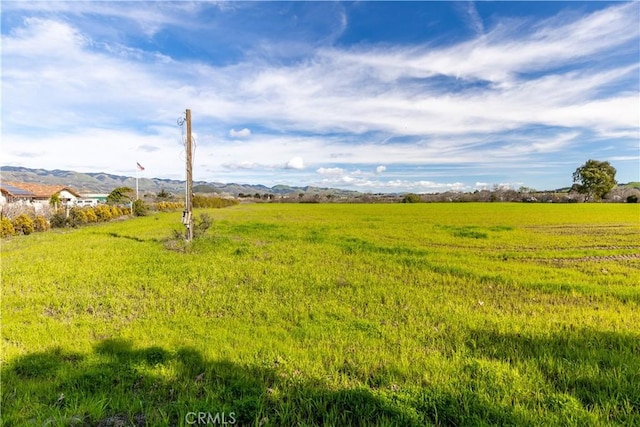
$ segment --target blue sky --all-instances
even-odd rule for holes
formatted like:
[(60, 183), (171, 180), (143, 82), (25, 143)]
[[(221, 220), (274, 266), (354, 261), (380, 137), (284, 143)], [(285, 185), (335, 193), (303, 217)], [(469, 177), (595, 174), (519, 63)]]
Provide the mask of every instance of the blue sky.
[(70, 2), (2, 1), (2, 165), (134, 175), (136, 161), (146, 167), (143, 176), (184, 179), (183, 129), (175, 122), (191, 108), (195, 138), (194, 179), (231, 183), (310, 185), (354, 189), (365, 192), (415, 192), (468, 191), (501, 185), (550, 189), (571, 185), (571, 172), (590, 158), (609, 161), (618, 169), (618, 181), (640, 181), (640, 2), (137, 2), (131, 1)]

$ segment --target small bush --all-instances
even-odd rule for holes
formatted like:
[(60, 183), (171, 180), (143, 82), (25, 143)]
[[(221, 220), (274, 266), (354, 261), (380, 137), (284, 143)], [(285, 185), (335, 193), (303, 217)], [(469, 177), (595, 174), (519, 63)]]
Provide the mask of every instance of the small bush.
[(171, 237), (164, 241), (164, 245), (166, 249), (173, 251), (182, 253), (187, 252), (189, 246), (184, 233), (178, 230), (174, 229)]
[(164, 199), (171, 197), (171, 193), (167, 192), (163, 187), (160, 192), (155, 196), (158, 198), (166, 198)]
[(5, 217), (3, 217), (0, 222), (1, 222), (0, 231), (0, 237), (5, 238), (5, 237), (9, 237), (15, 235), (15, 231), (12, 221)]
[(402, 200), (402, 203), (421, 203), (422, 201), (422, 197), (417, 194), (410, 193), (410, 194), (405, 195)]
[(638, 203), (638, 196), (636, 195), (631, 195), (627, 197), (626, 200), (627, 203)]
[(118, 206), (113, 205), (115, 206), (111, 206), (111, 214), (112, 218), (116, 218), (120, 216), (122, 216), (122, 212), (118, 207)]
[(34, 222), (30, 217), (25, 214), (21, 214), (13, 220), (13, 226), (16, 234), (29, 235), (35, 231)]
[(60, 211), (53, 214), (50, 219), (50, 224), (51, 228), (62, 228), (70, 226), (70, 222), (65, 213)]
[(200, 237), (206, 234), (207, 230), (212, 226), (212, 220), (209, 214), (203, 213), (194, 221), (194, 238)]
[(39, 215), (35, 217), (34, 223), (35, 231), (40, 232), (47, 231), (50, 227), (49, 223), (43, 216)]
[(132, 211), (134, 216), (146, 216), (148, 211), (148, 209), (146, 205), (143, 200), (139, 199), (135, 201), (134, 200), (132, 207)]

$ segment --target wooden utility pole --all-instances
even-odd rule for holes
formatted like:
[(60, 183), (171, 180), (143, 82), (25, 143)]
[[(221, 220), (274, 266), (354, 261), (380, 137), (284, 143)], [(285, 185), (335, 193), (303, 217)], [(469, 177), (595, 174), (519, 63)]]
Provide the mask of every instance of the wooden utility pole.
[(193, 219), (192, 215), (193, 201), (193, 188), (192, 165), (192, 156), (193, 152), (192, 147), (192, 134), (191, 109), (186, 109), (186, 124), (187, 128), (186, 145), (185, 149), (186, 153), (186, 192), (185, 211), (186, 217), (184, 221), (187, 228), (187, 232), (186, 236), (188, 242), (193, 239)]

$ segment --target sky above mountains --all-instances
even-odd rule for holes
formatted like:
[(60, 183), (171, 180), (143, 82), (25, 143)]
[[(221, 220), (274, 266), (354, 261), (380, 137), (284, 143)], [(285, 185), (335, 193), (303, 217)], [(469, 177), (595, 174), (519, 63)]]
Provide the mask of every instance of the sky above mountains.
[(139, 176), (185, 179), (184, 127), (178, 125), (188, 107), (192, 111), (195, 142), (194, 179), (206, 181), (326, 186), (372, 192), (472, 190), (501, 185), (547, 189), (570, 186), (572, 172), (590, 158), (612, 162), (620, 182), (640, 181), (640, 2), (168, 2), (106, 1), (94, 2), (2, 1), (2, 11), (2, 165), (135, 175), (137, 161), (146, 168)]

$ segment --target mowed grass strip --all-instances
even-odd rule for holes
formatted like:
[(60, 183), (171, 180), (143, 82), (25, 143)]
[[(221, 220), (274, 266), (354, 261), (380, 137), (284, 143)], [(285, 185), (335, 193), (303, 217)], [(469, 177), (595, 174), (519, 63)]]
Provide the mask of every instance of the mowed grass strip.
[(620, 204), (558, 205), (518, 204), (308, 205), (261, 204), (206, 211), (215, 220), (211, 231), (187, 248), (171, 243), (172, 229), (180, 229), (179, 214), (164, 213), (117, 223), (17, 237), (2, 242), (2, 425), (187, 425), (188, 413), (209, 413), (240, 425), (640, 425), (640, 311), (639, 206)]

